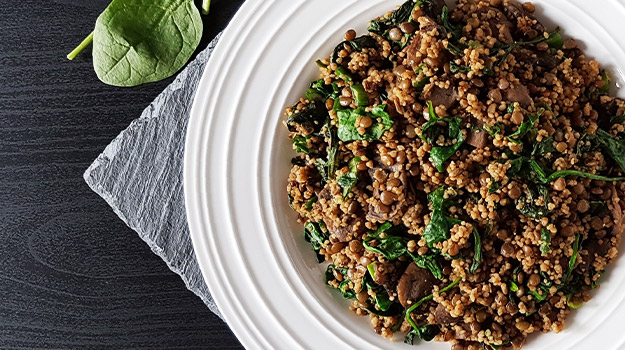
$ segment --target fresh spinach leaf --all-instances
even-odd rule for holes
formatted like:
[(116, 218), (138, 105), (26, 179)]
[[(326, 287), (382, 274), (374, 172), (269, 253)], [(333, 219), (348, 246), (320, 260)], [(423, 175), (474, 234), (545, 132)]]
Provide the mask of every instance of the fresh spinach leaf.
[(349, 172), (339, 177), (337, 181), (339, 185), (343, 190), (343, 198), (347, 198), (353, 187), (356, 183), (358, 179), (358, 171), (357, 167), (361, 160), (361, 157), (355, 157), (350, 160), (349, 165)]
[(483, 259), (482, 254), (482, 244), (480, 235), (476, 228), (473, 228), (472, 235), (473, 235), (474, 245), (474, 254), (472, 263), (469, 269), (470, 274), (471, 273), (475, 273), (481, 264)]
[[(93, 61), (94, 69), (99, 79), (109, 85), (128, 87), (165, 79), (180, 70), (189, 59), (199, 44), (202, 34), (203, 26), (199, 11), (192, 0), (156, 0), (152, 1), (134, 0), (113, 0), (98, 18), (92, 35), (93, 41)], [(68, 56), (74, 56), (82, 49), (88, 45), (88, 39)]]
[(542, 254), (546, 254), (550, 253), (551, 249), (551, 233), (546, 228), (542, 228), (541, 232), (540, 249), (540, 250)]
[[(344, 142), (358, 140), (379, 140), (385, 132), (391, 128), (394, 124), (386, 110), (387, 104), (375, 106), (370, 112), (366, 112), (364, 108), (339, 110), (337, 111), (338, 121), (338, 136), (340, 140)], [(358, 117), (363, 117), (366, 116), (372, 118), (374, 122), (369, 128), (368, 127), (363, 135), (359, 134), (358, 129), (355, 125)]]

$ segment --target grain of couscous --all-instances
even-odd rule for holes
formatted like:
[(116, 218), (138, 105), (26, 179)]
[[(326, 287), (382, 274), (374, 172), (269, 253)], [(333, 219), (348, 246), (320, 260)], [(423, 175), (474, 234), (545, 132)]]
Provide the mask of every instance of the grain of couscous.
[(623, 197), (625, 185), (625, 101), (609, 96), (610, 82), (607, 73), (581, 51), (573, 39), (563, 39), (556, 28), (547, 29), (534, 15), (535, 5), (505, 0), (458, 0), (453, 11), (441, 0), (408, 1), (397, 9), (371, 21), (368, 34), (361, 36), (351, 29), (328, 58), (317, 61), (321, 76), (295, 105), (287, 109), (286, 124), (298, 156), (293, 159), (287, 187), (290, 204), (305, 227), (305, 239), (310, 242), (319, 262), (327, 262), (326, 284), (351, 301), (351, 309), (358, 315), (368, 316), (376, 333), (388, 338), (404, 333), (406, 343), (432, 340), (450, 342), (453, 349), (521, 349), (528, 335), (535, 332), (560, 332), (570, 311), (581, 307), (590, 298), (608, 264), (615, 259), (623, 227)]

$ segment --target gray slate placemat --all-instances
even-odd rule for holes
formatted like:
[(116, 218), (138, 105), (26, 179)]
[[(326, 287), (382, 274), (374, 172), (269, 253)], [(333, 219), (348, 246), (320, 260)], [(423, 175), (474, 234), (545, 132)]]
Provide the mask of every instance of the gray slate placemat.
[(189, 115), (195, 92), (205, 66), (220, 36), (220, 33), (177, 77), (143, 112), (141, 116), (134, 121), (109, 144), (103, 152), (84, 173), (84, 179), (93, 190), (106, 200), (118, 216), (144, 240), (154, 252), (164, 260), (172, 271), (180, 275), (187, 287), (201, 298), (212, 312), (222, 317), (213, 300), (205, 283), (194, 254), (189, 232), (184, 203), (183, 182), (183, 160), (186, 131)]

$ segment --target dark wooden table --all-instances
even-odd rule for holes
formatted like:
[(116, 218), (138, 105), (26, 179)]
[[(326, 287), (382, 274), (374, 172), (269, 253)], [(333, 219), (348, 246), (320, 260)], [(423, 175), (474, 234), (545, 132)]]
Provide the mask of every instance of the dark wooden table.
[[(90, 32), (97, 17), (110, 0), (24, 0), (14, 1), (4, 0), (0, 8), (0, 348), (30, 349), (41, 348), (104, 348), (127, 349), (135, 348), (238, 349), (242, 347), (225, 324), (208, 310), (198, 297), (186, 289), (183, 283), (112, 211), (83, 181), (82, 173), (112, 139), (130, 123), (173, 79), (129, 89), (115, 88), (100, 83), (93, 71), (89, 49), (71, 63), (64, 56)], [(205, 19), (204, 46), (227, 24), (243, 0), (213, 0), (210, 15)]]

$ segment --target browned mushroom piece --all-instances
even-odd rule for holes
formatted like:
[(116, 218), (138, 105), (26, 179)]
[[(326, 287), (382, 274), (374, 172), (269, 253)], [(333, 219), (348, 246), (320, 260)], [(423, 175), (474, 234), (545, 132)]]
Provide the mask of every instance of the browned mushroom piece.
[(529, 94), (528, 88), (524, 85), (518, 83), (516, 84), (511, 84), (509, 88), (504, 91), (504, 96), (505, 94), (504, 100), (511, 102), (518, 102), (523, 108), (527, 108), (531, 106), (533, 102)]
[(397, 291), (399, 302), (406, 308), (410, 307), (411, 304), (432, 293), (432, 289), (436, 280), (429, 270), (420, 268), (414, 263), (410, 263), (399, 280), (397, 287)]
[(440, 304), (438, 304), (434, 312), (434, 317), (437, 324), (445, 325), (459, 322), (462, 318), (460, 317), (455, 317), (451, 316), (444, 305)]
[(327, 186), (318, 194), (318, 202), (314, 205), (320, 207), (320, 211), (323, 215), (323, 219), (330, 233), (337, 240), (341, 242), (348, 242), (357, 236), (361, 235), (366, 229), (363, 218), (358, 215), (352, 215), (349, 213), (344, 213), (341, 209), (341, 204), (344, 200), (340, 192), (333, 193), (331, 187)]
[(532, 50), (524, 49), (515, 51), (514, 55), (517, 61), (523, 62), (527, 64), (532, 67), (540, 66), (543, 70), (550, 71), (557, 67), (560, 63), (560, 59), (559, 59), (554, 55), (548, 52)]
[(475, 130), (471, 129), (468, 133), (467, 136), (467, 140), (466, 142), (470, 145), (479, 149), (485, 148), (488, 145), (489, 141), (489, 133), (484, 130)]
[(520, 3), (510, 1), (505, 3), (504, 8), (504, 12), (508, 18), (516, 27), (514, 34), (517, 40), (521, 40), (534, 39), (540, 35), (543, 35), (546, 31), (546, 27), (536, 19), (534, 15), (526, 10)]
[[(512, 43), (514, 40), (512, 36), (512, 32), (514, 28), (513, 24), (508, 19), (504, 13), (498, 9), (493, 7), (482, 7), (475, 12), (485, 25), (478, 27), (483, 30), (485, 34), (505, 43)], [(478, 28), (473, 28), (474, 33)]]
[(452, 87), (446, 88), (442, 88), (434, 84), (430, 84), (426, 88), (422, 94), (422, 98), (427, 101), (431, 101), (434, 107), (440, 106), (444, 106), (448, 110), (455, 106), (457, 102), (458, 96), (456, 89)]
[[(442, 44), (442, 40), (446, 38), (446, 33), (443, 27), (440, 26), (434, 22), (431, 24), (422, 28), (413, 34), (409, 44), (406, 48), (406, 59), (404, 64), (409, 65), (413, 70), (417, 70), (420, 68), (421, 64), (426, 62), (433, 69), (442, 67), (443, 63), (445, 60), (445, 50)], [(424, 38), (427, 38), (428, 47), (439, 47), (439, 53), (435, 56), (428, 56), (426, 61), (420, 53), (422, 49), (422, 43)]]
[(402, 272), (402, 266), (405, 266), (405, 263), (397, 262), (375, 262), (373, 266), (374, 266), (374, 277), (373, 275), (374, 282), (385, 287), (386, 290), (393, 293), (397, 285), (398, 281), (401, 276)]

